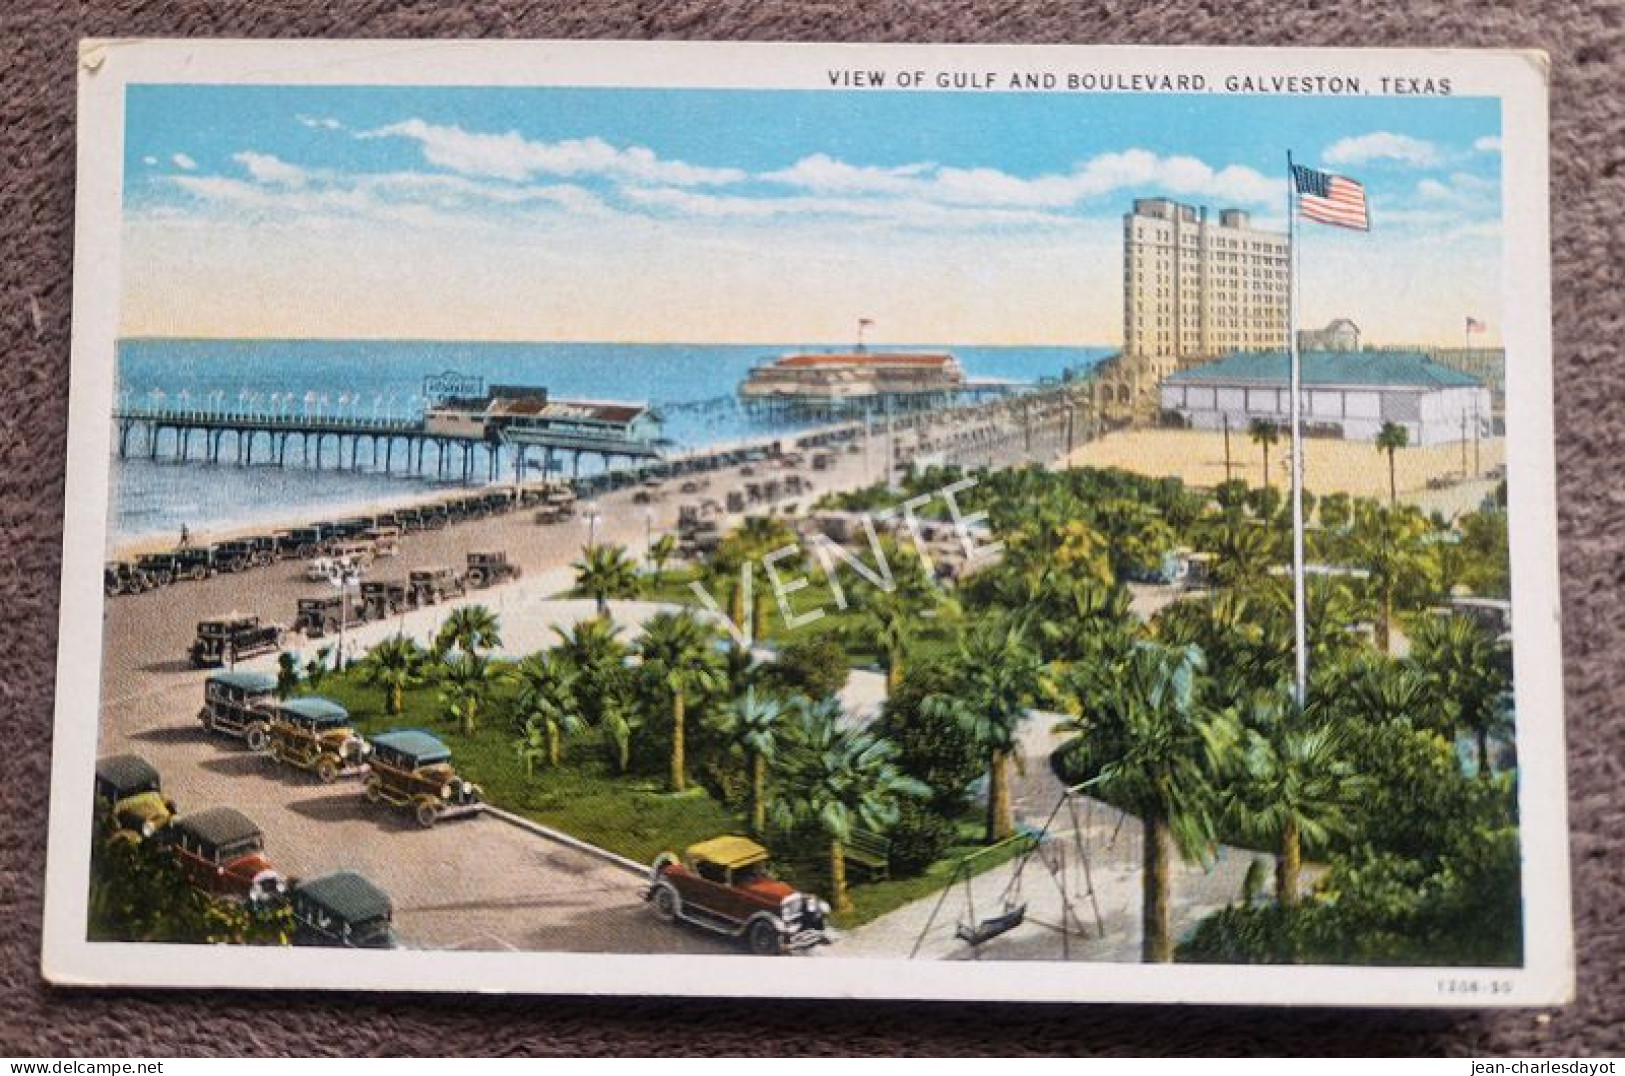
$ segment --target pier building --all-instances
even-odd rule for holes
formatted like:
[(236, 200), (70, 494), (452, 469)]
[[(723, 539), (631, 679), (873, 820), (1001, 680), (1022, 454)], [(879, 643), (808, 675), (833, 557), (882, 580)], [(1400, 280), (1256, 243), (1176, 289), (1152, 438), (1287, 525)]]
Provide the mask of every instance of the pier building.
[(978, 390), (966, 377), (957, 359), (947, 352), (874, 352), (859, 348), (850, 351), (795, 353), (753, 367), (738, 390), (744, 405), (778, 414), (833, 418), (849, 417), (876, 410), (911, 411), (948, 405), (965, 393)]
[(535, 466), (547, 474), (562, 470), (566, 456), (572, 473), (579, 474), (582, 456), (599, 456), (607, 470), (617, 462), (640, 463), (660, 458), (659, 420), (645, 404), (613, 401), (552, 399), (542, 387), (496, 386), (478, 396), (448, 397), (431, 401), (420, 419), (404, 419), (351, 416), (316, 416), (283, 412), (128, 406), (114, 411), (117, 453), (122, 458), (137, 450), (155, 460), (162, 454), (181, 462), (221, 463), (232, 452), (238, 465), (288, 465), (292, 442), (299, 462), (315, 469), (363, 470), (450, 479), (494, 481), (510, 465), (517, 480)]
[[(1421, 352), (1370, 351), (1318, 351), (1301, 353), (1304, 427), (1307, 434), (1373, 442), (1385, 422), (1405, 428), (1410, 445), (1436, 445), (1490, 434), (1492, 413), (1490, 391), (1480, 379), (1435, 362)], [(1289, 414), (1288, 357), (1284, 351), (1235, 353), (1217, 362), (1171, 373), (1159, 388), (1161, 408), (1195, 429), (1245, 431), (1255, 418), (1285, 425)]]

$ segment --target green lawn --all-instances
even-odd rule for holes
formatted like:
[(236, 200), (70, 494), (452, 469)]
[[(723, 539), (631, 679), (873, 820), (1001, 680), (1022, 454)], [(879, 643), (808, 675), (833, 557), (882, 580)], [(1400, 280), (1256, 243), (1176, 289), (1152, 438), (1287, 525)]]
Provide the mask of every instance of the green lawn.
[[(511, 688), (498, 687), (482, 715), (482, 728), (472, 736), (462, 736), (451, 722), (442, 718), (437, 689), (429, 685), (407, 691), (402, 716), (387, 716), (383, 690), (366, 685), (355, 672), (327, 675), (313, 692), (334, 700), (349, 708), (357, 730), (368, 736), (392, 728), (419, 728), (432, 732), (450, 746), (459, 774), (482, 785), (490, 803), (642, 863), (651, 861), (660, 851), (675, 851), (720, 834), (747, 832), (745, 820), (695, 785), (683, 794), (667, 793), (658, 777), (615, 774), (600, 741), (590, 732), (571, 738), (559, 769), (538, 765), (532, 778), (514, 752), (506, 711)], [(922, 876), (865, 882), (854, 865), (849, 889), (856, 910), (837, 919), (841, 927), (852, 928), (938, 890), (949, 880), (960, 858), (979, 848), (980, 821), (967, 818), (960, 826), (960, 840)], [(788, 881), (828, 896), (822, 862), (814, 858), (799, 870), (782, 863)], [(1019, 850), (1009, 847), (979, 858), (974, 869), (977, 874), (1008, 860)]]

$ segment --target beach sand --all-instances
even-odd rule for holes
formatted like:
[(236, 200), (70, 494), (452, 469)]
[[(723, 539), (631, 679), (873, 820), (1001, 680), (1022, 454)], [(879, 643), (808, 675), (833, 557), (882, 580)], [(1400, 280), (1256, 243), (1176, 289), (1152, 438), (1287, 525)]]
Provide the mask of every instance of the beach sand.
[[(1115, 431), (1072, 452), (1069, 466), (1114, 467), (1152, 476), (1176, 476), (1191, 485), (1210, 487), (1226, 480), (1224, 434), (1215, 432), (1165, 429)], [(1504, 462), (1504, 438), (1485, 438), (1478, 443), (1478, 475), (1464, 475), (1462, 443), (1400, 449), (1394, 460), (1399, 499), (1452, 516), (1477, 507), (1484, 496), (1493, 491), (1497, 480), (1487, 475)], [(1389, 492), (1388, 457), (1371, 443), (1313, 438), (1305, 441), (1305, 487), (1318, 497), (1335, 491), (1363, 497), (1386, 498)], [(1264, 475), (1263, 451), (1242, 430), (1230, 434), (1231, 475), (1257, 486)], [(1269, 481), (1285, 491), (1289, 484), (1288, 447), (1284, 440), (1269, 452)], [(1466, 444), (1467, 468), (1473, 470), (1474, 445)]]

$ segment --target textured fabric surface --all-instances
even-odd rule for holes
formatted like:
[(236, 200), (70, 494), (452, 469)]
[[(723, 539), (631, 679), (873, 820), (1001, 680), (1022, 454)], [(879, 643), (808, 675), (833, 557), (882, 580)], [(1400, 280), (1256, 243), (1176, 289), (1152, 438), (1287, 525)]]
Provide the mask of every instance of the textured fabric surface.
[[(6, 374), (0, 420), (0, 651), (11, 655), (0, 689), (5, 717), (7, 806), (0, 821), (0, 1054), (374, 1053), (621, 1054), (652, 1053), (1490, 1053), (1625, 1053), (1625, 722), (1617, 657), (1625, 643), (1616, 530), (1625, 525), (1625, 487), (1615, 463), (1625, 446), (1622, 273), (1625, 262), (1625, 131), (1625, 33), (1620, 2), (1529, 0), (1503, 7), (1453, 0), (1384, 4), (1278, 4), (1264, 0), (1079, 0), (807, 0), (797, 3), (762, 0), (465, 0), (461, 3), (311, 0), (124, 0), (114, 3), (3, 0), (0, 17), (0, 318)], [(42, 800), (21, 790), (44, 788), (49, 776), (71, 301), (75, 39), (87, 36), (389, 37), (444, 36), (1535, 47), (1552, 54), (1556, 378), (1572, 856), (1580, 969), (1577, 1004), (1557, 1012), (1431, 1013), (1135, 1008), (329, 996), (292, 1001), (274, 996), (52, 991), (37, 975), (45, 835)]]

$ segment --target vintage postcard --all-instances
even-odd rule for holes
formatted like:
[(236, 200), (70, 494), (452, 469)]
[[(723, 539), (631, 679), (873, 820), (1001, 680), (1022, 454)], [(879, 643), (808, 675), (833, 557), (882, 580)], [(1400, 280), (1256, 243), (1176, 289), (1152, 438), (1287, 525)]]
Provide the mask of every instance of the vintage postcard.
[(71, 425), (44, 975), (60, 984), (1079, 1001), (1413, 1005), (1551, 1005), (1572, 993), (1549, 340), (1546, 61), (1537, 53), (620, 43), (91, 41), (82, 45)]

